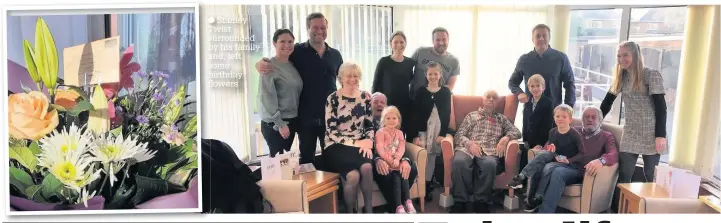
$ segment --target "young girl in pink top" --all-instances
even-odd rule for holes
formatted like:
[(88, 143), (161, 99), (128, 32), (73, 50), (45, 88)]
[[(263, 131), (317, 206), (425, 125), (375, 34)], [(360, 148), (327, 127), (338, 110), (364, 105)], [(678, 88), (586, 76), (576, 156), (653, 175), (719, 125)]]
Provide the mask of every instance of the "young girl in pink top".
[[(404, 154), (405, 148), (405, 144), (404, 133), (400, 130), (401, 122), (401, 116), (399, 110), (394, 106), (388, 106), (382, 112), (381, 127), (376, 133), (376, 148), (378, 155), (384, 161), (390, 165), (390, 172), (389, 174), (393, 180), (393, 201), (396, 206), (396, 213), (416, 213), (409, 195), (409, 184), (408, 180), (401, 177), (400, 168), (400, 164)], [(402, 202), (405, 201), (405, 208)]]

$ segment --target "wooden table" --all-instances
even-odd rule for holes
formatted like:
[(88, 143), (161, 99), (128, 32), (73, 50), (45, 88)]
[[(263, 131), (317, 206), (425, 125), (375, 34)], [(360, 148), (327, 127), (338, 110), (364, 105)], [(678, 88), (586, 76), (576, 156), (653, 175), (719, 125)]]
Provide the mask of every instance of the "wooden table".
[(302, 180), (306, 182), (307, 186), (307, 199), (309, 202), (310, 213), (337, 213), (337, 192), (339, 188), (340, 178), (339, 174), (335, 173), (320, 171), (313, 171), (315, 172), (304, 173), (293, 177), (293, 180)]
[(639, 213), (639, 203), (641, 198), (669, 198), (668, 193), (664, 187), (660, 185), (653, 183), (622, 183), (617, 185), (621, 190), (619, 201), (618, 213)]
[(711, 195), (706, 195), (708, 196), (701, 196), (700, 195), (699, 200), (716, 211), (721, 213), (721, 201), (720, 199), (716, 197)]

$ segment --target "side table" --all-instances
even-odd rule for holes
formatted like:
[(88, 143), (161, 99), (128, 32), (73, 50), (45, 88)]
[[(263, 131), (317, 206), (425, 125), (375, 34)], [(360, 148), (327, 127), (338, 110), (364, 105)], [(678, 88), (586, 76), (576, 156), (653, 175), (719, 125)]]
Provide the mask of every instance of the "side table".
[(306, 182), (307, 186), (307, 199), (309, 202), (310, 213), (337, 213), (337, 192), (339, 188), (340, 178), (339, 174), (330, 172), (318, 171), (319, 170), (311, 172), (305, 173), (294, 176), (292, 180), (301, 180)]
[(651, 182), (652, 183), (623, 183), (616, 185), (620, 190), (618, 213), (639, 213), (639, 203), (642, 198), (669, 198), (668, 193), (664, 187)]

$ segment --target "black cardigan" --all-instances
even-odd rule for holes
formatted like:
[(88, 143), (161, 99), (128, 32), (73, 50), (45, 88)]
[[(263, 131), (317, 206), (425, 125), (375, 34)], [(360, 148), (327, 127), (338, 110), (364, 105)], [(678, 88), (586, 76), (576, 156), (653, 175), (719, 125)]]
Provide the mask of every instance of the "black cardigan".
[(441, 124), (441, 129), (439, 135), (445, 137), (449, 132), (450, 115), (451, 105), (451, 96), (452, 94), (449, 88), (443, 86), (438, 92), (432, 93), (425, 87), (420, 88), (417, 92), (413, 104), (412, 117), (411, 121), (412, 129), (408, 134), (410, 139), (418, 136), (418, 133), (427, 130), (427, 123), (434, 105), (437, 107)]
[(554, 108), (551, 100), (546, 96), (542, 96), (537, 103), (535, 111), (533, 108), (533, 102), (531, 101), (525, 103), (523, 113), (523, 138), (530, 148), (532, 148), (537, 145), (543, 146), (548, 140), (549, 136), (549, 132), (554, 126), (553, 112)]

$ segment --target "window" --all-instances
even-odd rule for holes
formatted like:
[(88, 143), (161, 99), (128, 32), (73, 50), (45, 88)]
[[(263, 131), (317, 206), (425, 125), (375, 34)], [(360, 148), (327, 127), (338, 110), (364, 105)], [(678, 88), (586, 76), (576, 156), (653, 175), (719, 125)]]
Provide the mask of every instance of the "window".
[[(659, 8), (635, 8), (631, 9), (631, 24), (637, 23), (640, 24), (649, 23), (649, 29), (645, 31), (629, 33), (629, 40), (637, 43), (641, 46), (645, 66), (659, 71), (663, 77), (665, 89), (665, 95), (667, 106), (667, 120), (666, 128), (668, 145), (672, 144), (670, 136), (673, 136), (673, 120), (675, 108), (676, 94), (678, 83), (679, 71), (681, 60), (681, 50), (683, 45), (684, 35), (684, 30), (686, 19), (686, 7), (661, 7)], [(661, 162), (668, 162), (668, 154), (661, 156)]]
[[(134, 58), (141, 66), (141, 72), (163, 71), (170, 74), (168, 81), (169, 86), (177, 90), (181, 83), (187, 83), (186, 88), (190, 97), (185, 100), (196, 101), (196, 95), (195, 80), (196, 76), (195, 17), (194, 13), (156, 13), (152, 14), (125, 14), (117, 15), (118, 27), (117, 33), (121, 40), (121, 52), (132, 44), (134, 48)], [(198, 104), (194, 104), (185, 109), (197, 110)], [(139, 79), (138, 75), (134, 78)]]
[[(619, 39), (622, 9), (601, 9), (599, 10), (573, 10), (570, 14), (570, 34), (568, 50), (568, 56), (574, 71), (577, 97), (576, 103), (574, 109), (574, 117), (580, 118), (583, 110), (587, 107), (599, 107), (610, 86), (613, 72), (616, 62), (616, 51)], [(605, 28), (601, 26), (589, 26), (589, 21), (596, 21), (598, 20), (606, 20), (610, 28)]]
[[(308, 41), (308, 36), (306, 26), (306, 15), (315, 12), (321, 12), (328, 20), (328, 35), (326, 41), (330, 46), (340, 51), (345, 61), (352, 61), (360, 65), (363, 73), (363, 78), (361, 82), (361, 88), (365, 90), (371, 90), (373, 75), (378, 59), (391, 53), (389, 38), (393, 31), (392, 15), (392, 8), (383, 6), (349, 5), (345, 6), (341, 5), (252, 5), (247, 7), (251, 34), (261, 46), (259, 50), (250, 53), (250, 65), (264, 57), (271, 57), (276, 53), (272, 43), (272, 36), (274, 31), (281, 28), (287, 28), (293, 31), (297, 43)], [(258, 95), (260, 77), (256, 69), (250, 69), (250, 76), (248, 80), (248, 100), (251, 107), (250, 129), (254, 129), (251, 138), (251, 157), (264, 155), (270, 152), (260, 132), (260, 124), (261, 118), (259, 114), (260, 106)]]

